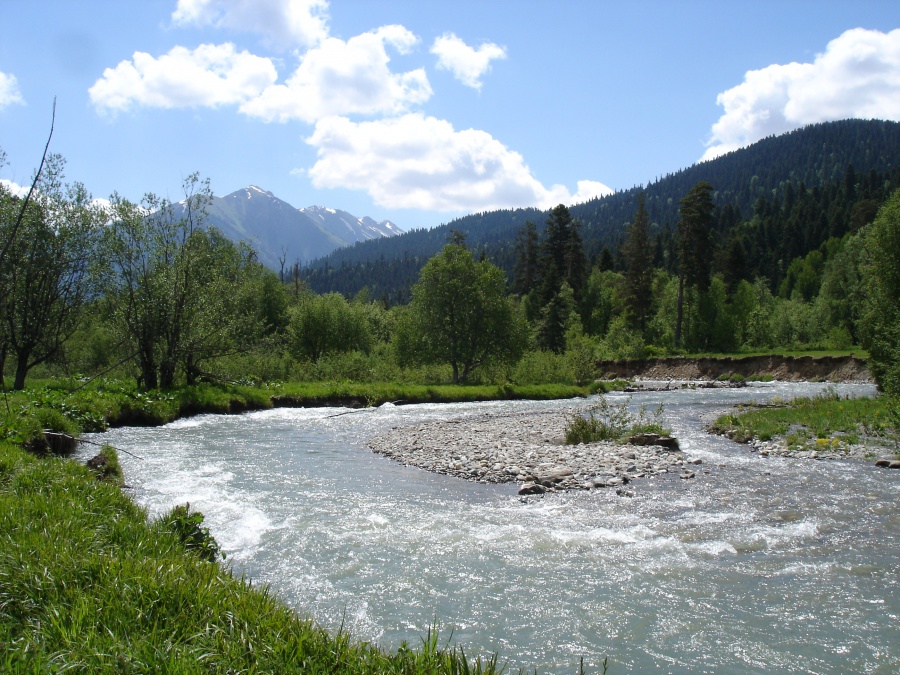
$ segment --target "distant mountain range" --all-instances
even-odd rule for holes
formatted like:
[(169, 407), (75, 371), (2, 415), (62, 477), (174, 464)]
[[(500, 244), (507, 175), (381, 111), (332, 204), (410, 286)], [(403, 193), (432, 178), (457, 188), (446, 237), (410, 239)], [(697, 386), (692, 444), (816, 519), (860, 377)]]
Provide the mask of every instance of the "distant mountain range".
[(298, 261), (303, 264), (326, 255), (339, 248), (365, 241), (402, 234), (402, 230), (390, 221), (377, 222), (369, 217), (359, 218), (345, 211), (317, 206), (299, 209), (261, 188), (252, 185), (222, 197), (214, 198), (207, 215), (207, 224), (215, 227), (232, 241), (244, 241), (253, 246), (263, 264), (277, 271), (283, 258), (286, 268)]

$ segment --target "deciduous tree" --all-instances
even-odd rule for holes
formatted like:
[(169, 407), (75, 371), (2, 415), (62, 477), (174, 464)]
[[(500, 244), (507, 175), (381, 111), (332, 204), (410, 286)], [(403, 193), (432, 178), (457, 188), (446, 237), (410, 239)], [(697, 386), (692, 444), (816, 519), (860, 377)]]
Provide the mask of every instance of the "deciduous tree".
[(490, 362), (513, 363), (520, 357), (524, 346), (524, 332), (509, 300), (505, 297), (506, 281), (503, 272), (488, 261), (476, 262), (469, 251), (457, 244), (449, 244), (424, 266), (413, 289), (413, 299), (398, 326), (397, 344), (401, 361), (413, 363), (446, 363), (451, 365), (454, 383), (465, 382), (474, 369)]
[(24, 389), (27, 374), (34, 367), (60, 354), (64, 343), (75, 330), (90, 292), (89, 266), (96, 254), (98, 237), (105, 216), (81, 184), (64, 185), (64, 161), (60, 155), (49, 155), (36, 183), (32, 199), (22, 213), (22, 200), (0, 187), (0, 229), (3, 239), (10, 241), (0, 271), (3, 288), (0, 311), (4, 361), (7, 350), (15, 357), (16, 365), (13, 388)]

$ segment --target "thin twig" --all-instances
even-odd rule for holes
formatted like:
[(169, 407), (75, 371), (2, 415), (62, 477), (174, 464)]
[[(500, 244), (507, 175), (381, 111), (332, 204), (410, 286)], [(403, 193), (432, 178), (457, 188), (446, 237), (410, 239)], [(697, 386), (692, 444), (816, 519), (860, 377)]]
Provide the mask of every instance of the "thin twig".
[(100, 373), (80, 385), (68, 393), (70, 395), (75, 393), (82, 389), (104, 375), (136, 356), (139, 352), (134, 352)]
[[(348, 414), (370, 411), (377, 409), (380, 406), (370, 406), (364, 408), (346, 411), (341, 413), (325, 416), (324, 420), (325, 419), (331, 418)], [(403, 402), (403, 400), (396, 400), (398, 401), (386, 402), (394, 405)]]
[(56, 103), (56, 98), (54, 97), (53, 104), (51, 126), (50, 133), (47, 140), (40, 165), (29, 190), (21, 206), (17, 219), (0, 255), (0, 264), (1, 266), (16, 236), (32, 196), (35, 190), (45, 163), (49, 147), (52, 137), (55, 125)]
[(122, 452), (128, 455), (143, 461), (146, 461), (142, 457), (123, 449), (111, 445), (107, 443), (100, 443), (82, 438), (78, 438), (62, 432), (56, 432), (48, 430), (43, 430), (44, 435), (63, 437), (81, 443), (86, 443), (103, 447), (107, 445), (118, 452)]

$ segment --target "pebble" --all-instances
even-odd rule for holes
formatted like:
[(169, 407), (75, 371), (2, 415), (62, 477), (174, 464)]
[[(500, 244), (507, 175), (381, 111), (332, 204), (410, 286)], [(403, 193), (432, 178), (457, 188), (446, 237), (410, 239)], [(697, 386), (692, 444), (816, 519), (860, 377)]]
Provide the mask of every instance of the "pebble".
[(373, 451), (400, 462), (434, 472), (487, 483), (521, 482), (520, 494), (543, 494), (547, 492), (622, 486), (634, 479), (684, 470), (687, 461), (681, 451), (660, 445), (629, 445), (610, 442), (570, 445), (564, 443), (567, 414), (557, 411), (501, 414), (433, 422), (394, 428), (370, 440), (369, 445)]

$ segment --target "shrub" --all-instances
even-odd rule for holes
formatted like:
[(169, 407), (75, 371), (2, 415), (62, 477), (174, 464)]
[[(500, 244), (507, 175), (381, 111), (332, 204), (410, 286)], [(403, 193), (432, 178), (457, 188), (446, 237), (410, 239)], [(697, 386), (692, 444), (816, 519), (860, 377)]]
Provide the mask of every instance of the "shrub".
[(626, 436), (642, 433), (654, 433), (668, 436), (670, 432), (661, 425), (663, 408), (661, 403), (652, 413), (643, 404), (636, 415), (629, 412), (628, 408), (631, 398), (620, 404), (612, 404), (602, 396), (599, 402), (588, 410), (587, 415), (575, 415), (569, 418), (566, 433), (566, 444), (587, 443), (620, 439)]

